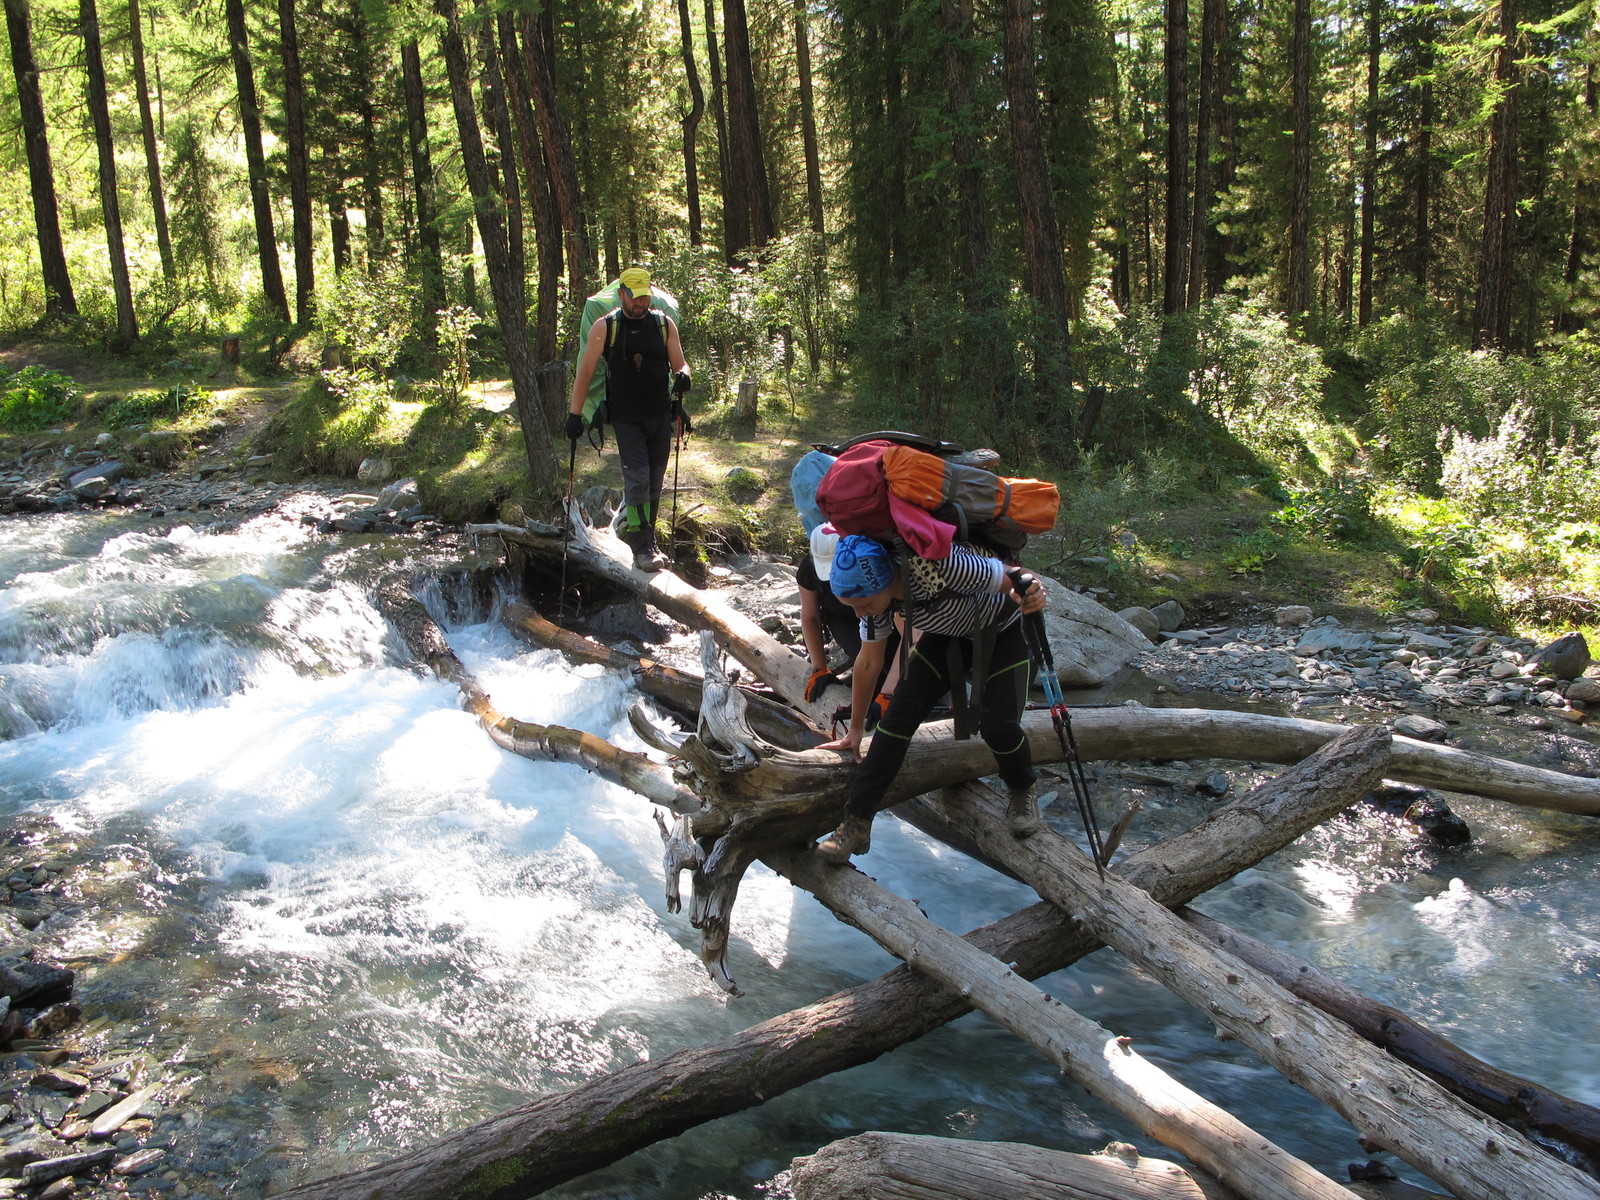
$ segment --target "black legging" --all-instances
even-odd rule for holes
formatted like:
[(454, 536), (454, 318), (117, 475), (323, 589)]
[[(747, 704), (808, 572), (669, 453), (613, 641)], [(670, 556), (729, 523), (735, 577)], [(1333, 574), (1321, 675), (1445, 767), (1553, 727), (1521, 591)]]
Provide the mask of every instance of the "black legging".
[[(908, 664), (853, 783), (845, 809), (853, 816), (872, 817), (903, 763), (912, 737), (940, 697), (952, 688), (948, 668), (950, 643), (958, 642), (965, 666), (971, 671), (972, 640), (922, 632), (910, 652)], [(1031, 749), (1021, 726), (1029, 669), (1029, 655), (1020, 619), (996, 634), (987, 681), (983, 681), (980, 735), (996, 757), (999, 773), (1009, 787), (1025, 787), (1036, 780), (1031, 765)]]

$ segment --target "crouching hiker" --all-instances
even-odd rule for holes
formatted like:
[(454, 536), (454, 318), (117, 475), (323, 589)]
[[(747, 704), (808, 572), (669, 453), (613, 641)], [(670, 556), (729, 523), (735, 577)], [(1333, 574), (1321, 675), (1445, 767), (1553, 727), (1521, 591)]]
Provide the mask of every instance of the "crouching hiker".
[[(966, 673), (972, 673), (974, 694), (981, 707), (977, 730), (995, 757), (1009, 794), (1007, 817), (1013, 835), (1029, 837), (1039, 825), (1030, 747), (1021, 725), (1028, 681), (1029, 654), (1020, 615), (1044, 609), (1047, 595), (1037, 579), (1019, 596), (1002, 561), (958, 546), (947, 559), (933, 563), (900, 548), (898, 558), (881, 541), (854, 535), (842, 538), (834, 551), (830, 581), (835, 594), (859, 615), (862, 643), (853, 674), (852, 717), (848, 734), (821, 747), (854, 750), (863, 763), (851, 787), (842, 824), (817, 848), (829, 860), (840, 865), (869, 849), (871, 822), (908, 752), (911, 737), (944, 694), (964, 695)], [(917, 636), (901, 679), (863, 759), (860, 747), (894, 614), (908, 609)]]

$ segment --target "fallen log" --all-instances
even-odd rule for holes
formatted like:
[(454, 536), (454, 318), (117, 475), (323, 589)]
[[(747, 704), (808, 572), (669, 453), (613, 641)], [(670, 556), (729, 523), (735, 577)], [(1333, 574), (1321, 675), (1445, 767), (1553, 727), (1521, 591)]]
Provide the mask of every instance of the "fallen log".
[(999, 1197), (1026, 1197), (1030, 1200), (1237, 1200), (1237, 1193), (1197, 1172), (1167, 1161), (1130, 1154), (1074, 1154), (1017, 1143), (993, 1143), (891, 1133), (871, 1132), (829, 1143), (810, 1156), (792, 1160), (791, 1184), (795, 1200), (988, 1200)]
[[(1074, 1154), (1018, 1143), (993, 1143), (904, 1134), (869, 1132), (833, 1142), (809, 1156), (792, 1160), (791, 1185), (796, 1200), (993, 1200), (998, 1197), (1026, 1197), (1030, 1200), (1237, 1200), (1237, 1193), (1199, 1170), (1142, 1155), (1128, 1143), (1113, 1143), (1097, 1154)], [(1402, 1184), (1346, 1183), (1347, 1191), (1371, 1200), (1451, 1200), (1445, 1196)]]
[[(372, 1167), (300, 1185), (283, 1195), (298, 1200), (454, 1200), (466, 1196), (503, 1200), (531, 1196), (694, 1126), (751, 1107), (828, 1074), (865, 1063), (972, 1010), (968, 1001), (936, 981), (902, 966), (868, 983), (758, 1024), (740, 1033), (623, 1069), (560, 1093), (546, 1095)], [(1127, 858), (1114, 871), (1168, 906), (1182, 904), (1279, 849), (1348, 805), (1349, 791), (1332, 783), (1321, 753), (1208, 815), (1194, 828)], [(965, 939), (1030, 980), (1063, 968), (1102, 945), (1052, 905), (1041, 903), (967, 935)]]
[[(838, 870), (810, 850), (768, 855), (765, 861), (905, 962), (953, 988), (1045, 1056), (1063, 1072), (1134, 1122), (1141, 1130), (1184, 1155), (1250, 1200), (1351, 1200), (1351, 1193), (1137, 1054), (1126, 1037), (1117, 1037), (925, 917), (914, 903), (894, 895), (855, 869)], [(1381, 769), (1382, 753), (1367, 739), (1371, 770)]]
[[(637, 688), (692, 724), (701, 702), (703, 682), (699, 677), (654, 660), (626, 654), (555, 625), (526, 604), (512, 603), (503, 608), (502, 623), (519, 639), (556, 650), (573, 662), (598, 665), (630, 676)], [(815, 746), (822, 737), (792, 709), (744, 688), (752, 726), (764, 739), (793, 750)]]
[(1067, 839), (1046, 828), (1022, 842), (1008, 836), (994, 793), (969, 785), (943, 792), (936, 803), (946, 819), (1044, 896), (1259, 1055), (1289, 1079), (1343, 1115), (1366, 1140), (1390, 1150), (1465, 1200), (1502, 1200), (1507, 1197), (1538, 1197), (1542, 1200), (1600, 1200), (1600, 1183), (1541, 1151), (1506, 1124), (1470, 1107), (1426, 1076), (1384, 1054), (1341, 1023), (1297, 999), (1267, 977), (1221, 949), (1114, 874), (1098, 876), (1092, 862)]
[(1297, 956), (1267, 944), (1190, 908), (1178, 914), (1205, 938), (1269, 976), (1291, 993), (1344, 1022), (1366, 1039), (1424, 1073), (1473, 1106), (1547, 1142), (1555, 1152), (1594, 1175), (1600, 1173), (1600, 1110), (1482, 1061), (1400, 1011), (1362, 994)]

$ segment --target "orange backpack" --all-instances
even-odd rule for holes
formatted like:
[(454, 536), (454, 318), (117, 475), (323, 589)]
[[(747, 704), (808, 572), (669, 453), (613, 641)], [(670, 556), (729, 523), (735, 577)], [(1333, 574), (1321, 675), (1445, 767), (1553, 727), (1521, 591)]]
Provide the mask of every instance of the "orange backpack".
[(958, 541), (987, 541), (1014, 552), (1024, 545), (1029, 534), (1046, 532), (1055, 526), (1061, 497), (1055, 484), (1035, 479), (1005, 477), (899, 444), (883, 451), (881, 465), (889, 492), (956, 526)]

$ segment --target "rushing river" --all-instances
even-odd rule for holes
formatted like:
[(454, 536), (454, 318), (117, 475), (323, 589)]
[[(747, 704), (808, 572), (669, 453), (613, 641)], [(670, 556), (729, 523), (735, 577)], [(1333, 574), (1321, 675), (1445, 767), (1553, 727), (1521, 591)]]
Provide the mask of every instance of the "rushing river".
[[(686, 917), (665, 912), (658, 837), (645, 800), (569, 766), (528, 761), (497, 750), (458, 705), (455, 689), (413, 669), (358, 582), (382, 548), (358, 549), (267, 518), (232, 530), (157, 529), (129, 518), (66, 515), (0, 522), (0, 817), (46, 813), (86, 846), (111, 847), (147, 867), (114, 912), (72, 926), (55, 951), (79, 967), (78, 1000), (95, 1035), (200, 1068), (169, 1162), (198, 1191), (248, 1196), (378, 1160), (537, 1095), (738, 1029), (882, 973), (894, 960), (784, 881), (755, 867), (740, 896), (729, 962), (747, 995), (729, 1001), (704, 975)], [(1324, 965), (1348, 982), (1415, 1015), (1483, 1057), (1588, 1103), (1600, 1103), (1600, 823), (1454, 797), (1476, 840), (1464, 851), (1433, 850), (1408, 829), (1377, 818), (1341, 818), (1202, 899), (1198, 907)], [(789, 1159), (867, 1128), (1023, 1142), (1086, 1152), (1118, 1139), (1166, 1153), (979, 1013), (892, 1054), (650, 1149), (553, 1194), (645, 1198), (782, 1196)], [(1351, 1129), (1148, 979), (1104, 951), (1043, 985), (1283, 1146), (1333, 1174), (1364, 1158)], [(583, 728), (634, 750), (628, 683), (513, 641), (490, 612), (471, 611), (447, 633), (503, 711), (527, 720)], [(1026, 905), (1033, 894), (884, 817), (864, 869), (962, 932)], [(1193, 822), (1210, 802), (1153, 790), (1129, 843), (1142, 845)], [(1596, 765), (1590, 742), (1549, 733), (1517, 745), (1574, 770)], [(1109, 816), (1129, 785), (1107, 770), (1101, 792)]]

